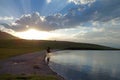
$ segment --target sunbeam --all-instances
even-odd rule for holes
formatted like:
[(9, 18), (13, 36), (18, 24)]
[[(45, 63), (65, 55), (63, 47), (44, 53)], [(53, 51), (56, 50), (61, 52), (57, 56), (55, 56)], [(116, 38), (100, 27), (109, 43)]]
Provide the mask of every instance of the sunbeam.
[(47, 15), (51, 15), (57, 13), (63, 9), (63, 8), (67, 6), (68, 2), (67, 4), (67, 0), (51, 0), (51, 2), (50, 3), (46, 3), (42, 9), (41, 14)]
[(31, 13), (31, 6), (32, 8), (31, 4), (31, 0), (20, 0), (22, 5), (22, 7), (24, 11), (25, 14)]

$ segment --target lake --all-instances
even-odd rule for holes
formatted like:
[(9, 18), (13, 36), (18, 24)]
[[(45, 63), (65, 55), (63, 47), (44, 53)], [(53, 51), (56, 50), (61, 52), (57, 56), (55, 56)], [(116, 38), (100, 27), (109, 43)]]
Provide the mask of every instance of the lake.
[(63, 77), (67, 80), (120, 80), (120, 51), (101, 51), (89, 50), (83, 51), (85, 50), (66, 50), (62, 51), (58, 51), (53, 53), (48, 54), (50, 55), (50, 61), (49, 65), (51, 69)]

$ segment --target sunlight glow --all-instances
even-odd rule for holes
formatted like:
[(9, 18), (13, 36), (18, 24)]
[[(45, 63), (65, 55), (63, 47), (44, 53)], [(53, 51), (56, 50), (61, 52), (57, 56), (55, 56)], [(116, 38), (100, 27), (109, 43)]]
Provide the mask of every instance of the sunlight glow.
[(35, 29), (29, 29), (29, 30), (22, 32), (17, 32), (16, 35), (17, 36), (23, 39), (34, 40), (42, 40), (49, 39), (49, 37), (53, 36), (52, 33), (47, 32), (43, 31), (39, 31)]

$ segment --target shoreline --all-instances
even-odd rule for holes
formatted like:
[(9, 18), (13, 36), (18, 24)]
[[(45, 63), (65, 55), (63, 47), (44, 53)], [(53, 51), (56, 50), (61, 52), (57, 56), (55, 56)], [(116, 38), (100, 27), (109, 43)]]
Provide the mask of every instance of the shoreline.
[[(48, 66), (51, 71), (56, 75), (53, 76), (57, 76), (58, 80), (66, 80), (64, 78), (57, 73), (52, 70), (47, 63), (47, 61), (46, 63), (45, 60), (46, 56), (45, 55), (44, 61), (46, 64), (46, 66)], [(61, 51), (59, 50), (52, 50), (52, 52)]]
[[(42, 76), (52, 75), (56, 77), (57, 79), (58, 80), (66, 80), (61, 76), (57, 74), (57, 73), (52, 70), (51, 69), (47, 63), (45, 61), (46, 54), (45, 56), (46, 51), (44, 50), (42, 51), (33, 53), (29, 53), (21, 55), (14, 57), (12, 57), (8, 59), (0, 61), (0, 65), (1, 69), (0, 70), (0, 74), (5, 74), (18, 75), (22, 75), (24, 74), (25, 76), (36, 75), (40, 76), (44, 75)], [(59, 51), (57, 50), (52, 50), (52, 52)]]

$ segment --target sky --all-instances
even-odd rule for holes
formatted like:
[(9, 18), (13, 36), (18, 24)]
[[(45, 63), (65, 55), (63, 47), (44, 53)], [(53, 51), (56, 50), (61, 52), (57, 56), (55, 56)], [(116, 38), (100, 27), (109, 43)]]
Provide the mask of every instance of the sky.
[[(48, 36), (50, 40), (61, 40), (79, 42), (89, 43), (100, 44), (105, 45), (113, 47), (120, 48), (120, 0), (0, 0), (0, 30), (15, 35), (15, 33), (17, 33), (29, 30), (30, 29), (35, 29), (39, 31), (43, 31), (47, 33), (44, 34), (52, 34)], [(44, 35), (42, 32), (40, 35)]]

